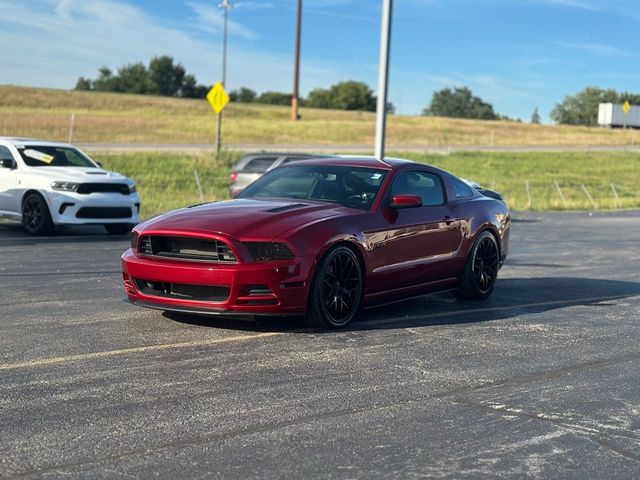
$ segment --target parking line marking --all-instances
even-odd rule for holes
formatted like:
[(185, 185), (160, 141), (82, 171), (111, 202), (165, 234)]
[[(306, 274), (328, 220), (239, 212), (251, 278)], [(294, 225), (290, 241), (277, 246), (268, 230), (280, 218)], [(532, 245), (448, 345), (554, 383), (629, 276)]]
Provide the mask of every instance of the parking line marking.
[(192, 347), (206, 346), (225, 343), (246, 341), (261, 338), (283, 335), (281, 332), (268, 332), (254, 335), (247, 335), (216, 339), (166, 344), (153, 345), (116, 350), (47, 358), (11, 364), (0, 364), (0, 371), (43, 366), (83, 360), (87, 360), (124, 355), (132, 353), (141, 353)]

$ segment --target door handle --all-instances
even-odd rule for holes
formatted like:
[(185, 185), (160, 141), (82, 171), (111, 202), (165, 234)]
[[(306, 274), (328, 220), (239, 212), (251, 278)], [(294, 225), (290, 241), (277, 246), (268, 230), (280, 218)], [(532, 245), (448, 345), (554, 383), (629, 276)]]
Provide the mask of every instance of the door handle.
[(443, 219), (446, 224), (446, 225), (450, 225), (454, 222), (457, 221), (451, 217), (447, 215), (447, 216), (443, 217), (445, 218)]

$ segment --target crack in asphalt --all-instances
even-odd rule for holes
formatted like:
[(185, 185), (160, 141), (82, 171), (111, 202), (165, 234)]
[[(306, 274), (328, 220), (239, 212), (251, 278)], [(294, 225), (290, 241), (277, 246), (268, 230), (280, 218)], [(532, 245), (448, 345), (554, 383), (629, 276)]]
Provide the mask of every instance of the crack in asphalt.
[[(598, 429), (593, 428), (571, 423), (553, 418), (546, 414), (542, 413), (528, 412), (519, 408), (509, 407), (505, 405), (493, 405), (468, 401), (459, 401), (455, 404), (483, 409), (483, 410), (499, 414), (504, 417), (508, 416), (512, 416), (540, 421), (550, 423), (567, 431), (580, 435), (597, 444), (607, 449), (628, 459), (640, 462), (640, 454), (617, 446), (612, 443), (611, 435), (605, 433)], [(629, 436), (622, 437), (637, 441), (639, 439)]]

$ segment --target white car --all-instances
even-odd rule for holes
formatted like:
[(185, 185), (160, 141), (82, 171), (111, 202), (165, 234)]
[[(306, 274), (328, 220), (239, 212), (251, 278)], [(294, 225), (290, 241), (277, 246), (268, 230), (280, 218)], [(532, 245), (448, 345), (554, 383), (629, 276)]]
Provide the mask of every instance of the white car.
[(107, 171), (77, 148), (69, 144), (40, 141), (31, 139), (0, 137), (0, 217), (20, 219), (26, 232), (36, 235), (43, 235), (52, 231), (56, 225), (102, 224), (110, 234), (123, 234), (129, 232), (133, 226), (139, 222), (140, 201), (134, 180), (117, 173)]

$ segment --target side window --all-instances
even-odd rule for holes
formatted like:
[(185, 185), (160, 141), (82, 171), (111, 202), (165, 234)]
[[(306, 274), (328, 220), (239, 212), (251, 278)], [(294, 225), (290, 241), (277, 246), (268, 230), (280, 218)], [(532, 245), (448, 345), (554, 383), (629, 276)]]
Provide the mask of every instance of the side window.
[[(0, 146), (0, 161), (5, 160), (11, 160), (11, 162), (15, 167), (15, 161), (13, 156), (11, 152), (8, 148), (4, 146)], [(0, 171), (5, 169), (1, 168)]]
[(0, 145), (0, 159), (9, 159), (13, 160), (14, 158), (11, 152), (7, 147), (3, 146)]
[(453, 177), (451, 178), (455, 196), (456, 199), (460, 199), (473, 197), (473, 192), (470, 186), (464, 182), (457, 178)]
[(245, 165), (242, 171), (246, 172), (259, 173), (263, 173), (267, 171), (277, 159), (279, 157), (259, 157), (251, 160)]
[(443, 205), (445, 202), (441, 179), (437, 175), (421, 171), (408, 171), (402, 173), (396, 177), (391, 187), (391, 196), (401, 194), (411, 194), (421, 196), (422, 200), (424, 206), (432, 206)]

